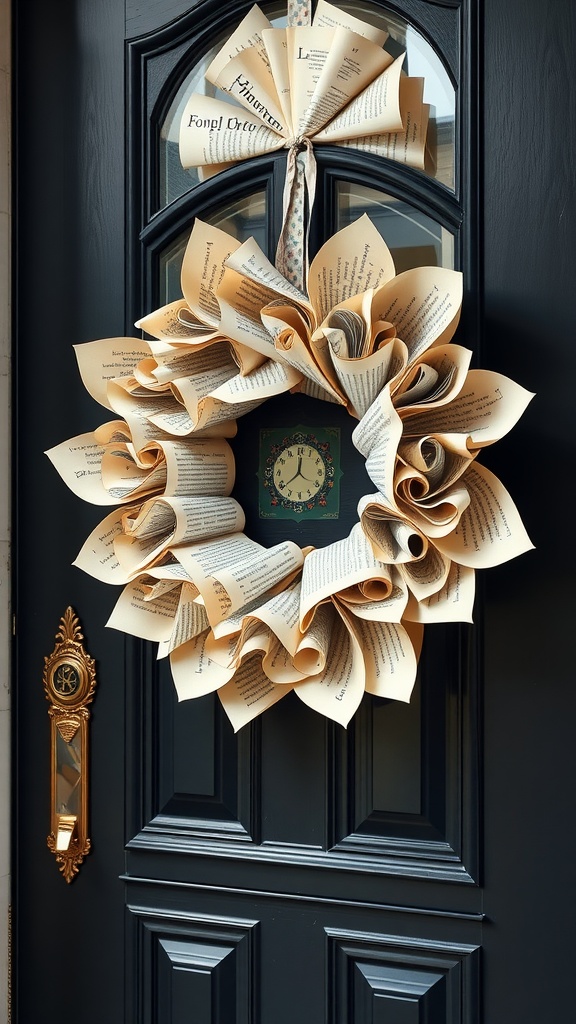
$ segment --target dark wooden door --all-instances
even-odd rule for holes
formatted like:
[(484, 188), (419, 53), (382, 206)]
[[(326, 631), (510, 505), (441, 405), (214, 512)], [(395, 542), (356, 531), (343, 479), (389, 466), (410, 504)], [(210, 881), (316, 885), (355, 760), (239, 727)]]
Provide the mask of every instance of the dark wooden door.
[[(16, 204), (16, 586), (13, 1015), (18, 1024), (117, 1021), (126, 1024), (308, 1024), (376, 1021), (388, 1024), (528, 1024), (568, 1020), (572, 1003), (575, 700), (571, 666), (570, 461), (574, 443), (569, 388), (573, 377), (574, 206), (571, 155), (575, 139), (573, 49), (576, 37), (571, 0), (544, 8), (533, 0), (406, 0), (380, 8), (408, 21), (440, 56), (456, 95), (455, 187), (374, 159), (318, 151), (320, 186), (313, 245), (336, 228), (345, 195), (377, 212), (383, 233), (403, 215), (421, 227), (464, 273), (467, 291), (461, 336), (475, 349), (477, 363), (508, 374), (539, 394), (517, 429), (485, 459), (514, 493), (537, 551), (485, 575), (479, 586), (474, 627), (430, 627), (418, 690), (409, 708), (366, 698), (346, 733), (289, 697), (235, 736), (213, 697), (177, 705), (170, 677), (149, 648), (104, 628), (116, 596), (69, 564), (101, 514), (69, 494), (41, 452), (65, 438), (92, 428), (104, 418), (79, 383), (72, 344), (131, 332), (133, 319), (169, 298), (184, 236), (196, 215), (253, 232), (273, 251), (282, 181), (281, 157), (229, 172), (216, 183), (179, 185), (162, 132), (184, 74), (245, 11), (244, 5), (145, 0), (23, 0), (15, 6), (17, 147)], [(80, 616), (99, 679), (92, 724), (90, 831), (94, 846), (75, 882), (65, 885), (48, 850), (49, 727), (42, 685), (42, 657), (51, 652), (59, 619), (70, 603)], [(423, 245), (403, 234), (397, 249)]]

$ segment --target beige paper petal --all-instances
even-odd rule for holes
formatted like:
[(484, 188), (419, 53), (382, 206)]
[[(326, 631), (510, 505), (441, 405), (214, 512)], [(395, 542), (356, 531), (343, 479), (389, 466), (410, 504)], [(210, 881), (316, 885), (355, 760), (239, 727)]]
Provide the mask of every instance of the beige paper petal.
[(323, 672), (295, 685), (295, 692), (302, 701), (314, 710), (346, 727), (361, 702), (365, 687), (365, 672), (364, 661), (360, 644), (344, 620), (342, 611), (337, 611), (333, 628), (329, 653)]
[(74, 346), (82, 381), (86, 389), (96, 401), (108, 409), (112, 408), (108, 395), (108, 382), (114, 378), (131, 374), (135, 365), (151, 353), (146, 342), (135, 338), (108, 338), (81, 344)]
[(70, 439), (46, 451), (48, 457), (70, 490), (84, 500), (97, 505), (111, 505), (117, 503), (102, 483), (101, 462), (106, 449), (95, 441), (94, 432), (89, 432)]
[(474, 463), (463, 478), (470, 494), (470, 505), (461, 518), (458, 526), (454, 532), (446, 537), (438, 538), (435, 543), (445, 556), (461, 564), (475, 568), (485, 568), (500, 564), (534, 548), (522, 523), (518, 511), (507, 490), (495, 476), (483, 466)]
[(473, 621), (472, 615), (475, 591), (475, 573), (474, 569), (452, 562), (445, 584), (441, 589), (429, 597), (418, 600), (411, 593), (405, 612), (405, 618), (409, 620), (422, 623), (445, 622), (454, 622), (458, 621), (469, 622)]
[(353, 626), (362, 648), (366, 672), (366, 691), (385, 698), (409, 702), (416, 678), (417, 666), (417, 657), (408, 634), (401, 624), (372, 622), (361, 620), (353, 620)]
[(213, 662), (206, 654), (205, 647), (208, 634), (207, 630), (177, 648), (170, 655), (171, 670), (179, 701), (196, 698), (205, 695), (225, 686), (226, 682), (233, 676), (235, 670), (227, 670)]
[(272, 683), (265, 675), (258, 655), (246, 660), (230, 682), (218, 690), (218, 695), (235, 732), (285, 696), (293, 688), (291, 684), (281, 685)]

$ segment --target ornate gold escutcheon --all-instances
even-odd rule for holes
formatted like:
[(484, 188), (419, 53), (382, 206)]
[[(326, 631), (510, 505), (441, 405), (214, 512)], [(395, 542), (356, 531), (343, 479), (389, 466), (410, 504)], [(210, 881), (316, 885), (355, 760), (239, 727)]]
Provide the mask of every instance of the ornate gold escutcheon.
[(74, 879), (91, 846), (88, 836), (88, 727), (90, 712), (87, 706), (93, 701), (96, 685), (95, 663), (83, 646), (83, 637), (77, 617), (70, 605), (61, 619), (54, 650), (45, 660), (43, 682), (47, 699), (50, 703), (49, 714), (51, 725), (51, 831), (47, 839), (49, 849), (54, 853), (61, 872), (68, 883)]

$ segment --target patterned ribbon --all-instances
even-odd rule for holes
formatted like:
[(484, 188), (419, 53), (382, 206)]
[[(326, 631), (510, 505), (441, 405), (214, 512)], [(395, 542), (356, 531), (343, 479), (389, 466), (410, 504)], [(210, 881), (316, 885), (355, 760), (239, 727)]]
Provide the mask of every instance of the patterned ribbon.
[[(309, 212), (311, 209), (315, 192), (316, 168), (310, 140), (304, 139), (290, 145), (287, 162), (286, 178), (283, 196), (283, 223), (276, 254), (276, 266), (287, 279), (302, 291), (306, 289), (307, 249), (307, 227), (305, 223), (306, 191), (308, 191)], [(288, 26), (309, 26), (311, 22), (311, 0), (288, 0)]]
[[(289, 281), (302, 291), (306, 291), (306, 280), (308, 264), (307, 255), (307, 241), (309, 216), (314, 200), (316, 185), (316, 165), (311, 141), (306, 137), (298, 142), (291, 144), (288, 152), (285, 182), (283, 196), (283, 222), (276, 253), (276, 266)], [(306, 217), (306, 194), (308, 198), (308, 217)]]
[(287, 11), (289, 26), (309, 26), (311, 23), (311, 4), (310, 0), (288, 0)]

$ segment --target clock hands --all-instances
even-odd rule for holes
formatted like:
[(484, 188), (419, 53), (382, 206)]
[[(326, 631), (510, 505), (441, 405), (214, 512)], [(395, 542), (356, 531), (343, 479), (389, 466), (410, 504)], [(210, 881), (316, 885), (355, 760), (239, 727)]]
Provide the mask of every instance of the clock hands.
[(293, 481), (299, 477), (304, 481), (311, 484), (316, 485), (317, 481), (312, 478), (306, 477), (302, 472), (302, 467), (303, 457), (299, 455), (298, 460), (298, 466), (296, 474), (293, 475), (293, 477), (286, 481), (286, 486), (289, 486)]
[[(286, 481), (286, 486), (287, 486), (294, 480), (299, 476), (302, 476), (301, 471), (302, 462), (302, 458), (300, 455), (298, 458), (298, 468), (296, 473), (290, 480)], [(304, 476), (303, 479), (305, 479)]]

